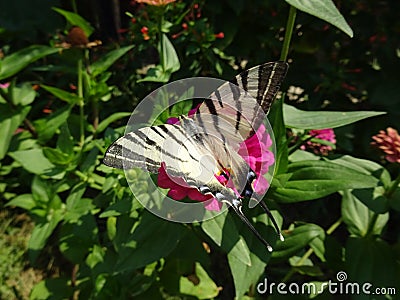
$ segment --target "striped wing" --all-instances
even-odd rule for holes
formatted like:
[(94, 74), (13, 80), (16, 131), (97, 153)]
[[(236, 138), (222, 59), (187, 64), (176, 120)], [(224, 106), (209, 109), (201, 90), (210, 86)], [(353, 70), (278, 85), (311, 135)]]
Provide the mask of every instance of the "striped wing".
[(237, 76), (232, 83), (227, 83), (223, 85), (208, 98), (200, 107), (194, 119), (208, 134), (218, 136), (222, 141), (227, 141), (234, 147), (239, 143), (243, 141), (253, 134), (264, 120), (286, 74), (288, 66), (287, 62), (277, 62), (267, 63), (250, 69)]
[(154, 173), (158, 173), (161, 163), (165, 162), (167, 174), (177, 177), (182, 177), (191, 186), (196, 188), (207, 187), (214, 196), (218, 193), (222, 193), (227, 197), (233, 197), (234, 193), (221, 184), (214, 176), (224, 169), (238, 170), (231, 177), (233, 184), (238, 190), (242, 190), (246, 185), (249, 168), (245, 161), (234, 151), (223, 144), (199, 132), (193, 120), (187, 119), (183, 122), (183, 126), (166, 124), (158, 126), (145, 127), (125, 135), (117, 140), (107, 149), (103, 163), (109, 166), (117, 168), (128, 169), (135, 167)]

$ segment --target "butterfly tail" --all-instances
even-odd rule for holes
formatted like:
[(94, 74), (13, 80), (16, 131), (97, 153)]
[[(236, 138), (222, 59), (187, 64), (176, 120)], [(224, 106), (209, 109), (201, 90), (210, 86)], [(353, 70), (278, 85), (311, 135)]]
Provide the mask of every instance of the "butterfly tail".
[(262, 208), (265, 212), (272, 222), (275, 229), (278, 234), (279, 237), (281, 241), (284, 241), (284, 238), (276, 221), (272, 214), (265, 203), (261, 200), (259, 203)]
[(240, 201), (234, 201), (234, 203), (232, 203), (226, 202), (233, 208), (235, 212), (241, 219), (249, 228), (258, 239), (265, 245), (269, 252), (272, 252), (273, 250), (272, 246), (264, 239), (250, 222), (247, 218), (243, 213), (242, 210), (242, 206)]

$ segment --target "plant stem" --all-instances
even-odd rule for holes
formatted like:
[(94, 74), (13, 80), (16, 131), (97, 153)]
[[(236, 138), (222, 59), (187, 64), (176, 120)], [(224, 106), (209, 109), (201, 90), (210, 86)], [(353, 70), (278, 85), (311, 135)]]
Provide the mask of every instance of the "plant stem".
[(368, 225), (368, 228), (366, 234), (367, 237), (372, 235), (374, 227), (378, 218), (379, 214), (375, 213), (373, 213), (372, 217)]
[(280, 58), (281, 61), (286, 61), (287, 59), (288, 54), (292, 35), (296, 17), (297, 10), (294, 6), (290, 6), (289, 14), (286, 26), (285, 35)]
[(77, 85), (78, 87), (79, 105), (80, 119), (79, 117), (80, 123), (80, 142), (81, 146), (83, 146), (85, 137), (84, 134), (84, 106), (83, 91), (82, 64), (82, 58), (79, 58), (77, 66), (78, 70), (78, 83)]
[(76, 0), (73, 0), (71, 1), (72, 3), (73, 12), (77, 14), (78, 12), (77, 11)]
[[(294, 267), (299, 266), (301, 266), (306, 259), (310, 257), (310, 255), (315, 251), (311, 248), (307, 250), (307, 251), (297, 262), (294, 266)], [(329, 229), (327, 229), (326, 233), (327, 235), (331, 235), (341, 224), (342, 222), (342, 218), (339, 218), (335, 223), (331, 225)], [(295, 271), (293, 267), (290, 270), (282, 280), (281, 282), (287, 282), (295, 273)]]
[(159, 51), (160, 59), (160, 64), (164, 72), (165, 70), (165, 63), (164, 58), (165, 60), (164, 53), (164, 33), (162, 32), (162, 28), (164, 20), (164, 8), (161, 12), (159, 19), (159, 29), (158, 27), (159, 33), (159, 39), (160, 47), (159, 45), (160, 53)]

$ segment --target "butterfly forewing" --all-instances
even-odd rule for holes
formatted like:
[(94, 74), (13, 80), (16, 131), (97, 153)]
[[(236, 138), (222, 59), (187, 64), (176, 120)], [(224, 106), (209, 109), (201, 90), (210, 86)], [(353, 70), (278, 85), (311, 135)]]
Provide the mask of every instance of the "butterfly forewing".
[(288, 66), (286, 62), (275, 62), (264, 64), (245, 71), (236, 77), (233, 83), (228, 82), (224, 84), (213, 93), (210, 96), (200, 107), (194, 118), (197, 123), (207, 132), (217, 136), (235, 148), (240, 143), (252, 135), (258, 128), (264, 120), (274, 98), (286, 74)]

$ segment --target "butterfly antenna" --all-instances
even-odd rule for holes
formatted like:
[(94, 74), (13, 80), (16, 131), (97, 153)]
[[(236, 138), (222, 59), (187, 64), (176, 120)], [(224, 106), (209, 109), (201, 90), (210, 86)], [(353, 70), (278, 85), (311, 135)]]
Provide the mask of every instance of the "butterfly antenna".
[(265, 203), (261, 200), (259, 203), (260, 205), (263, 209), (267, 215), (271, 220), (275, 229), (278, 234), (279, 237), (281, 241), (284, 241), (284, 238), (278, 225), (277, 224), (275, 219)]
[(223, 201), (227, 203), (233, 208), (235, 212), (241, 219), (249, 228), (254, 234), (267, 248), (270, 253), (271, 251), (272, 253), (273, 249), (269, 243), (264, 239), (250, 222), (247, 218), (243, 213), (242, 210), (242, 206), (240, 202), (238, 201), (234, 201), (237, 203), (232, 203), (227, 201)]

